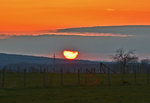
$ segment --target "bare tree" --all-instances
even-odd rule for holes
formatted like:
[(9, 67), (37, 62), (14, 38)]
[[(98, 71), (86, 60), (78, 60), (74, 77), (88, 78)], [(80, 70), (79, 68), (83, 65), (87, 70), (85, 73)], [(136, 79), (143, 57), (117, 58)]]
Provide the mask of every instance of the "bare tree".
[(113, 60), (120, 64), (121, 64), (121, 66), (125, 68), (126, 67), (128, 63), (137, 62), (138, 58), (136, 55), (134, 50), (125, 51), (123, 48), (119, 48), (121, 49), (117, 49), (115, 55), (113, 56)]
[(133, 50), (126, 51), (122, 48), (118, 49), (117, 48), (115, 55), (113, 56), (113, 60), (120, 64), (122, 75), (122, 79), (123, 85), (125, 81), (124, 80), (125, 69), (128, 63), (130, 63), (137, 62), (138, 58), (135, 54), (135, 51)]

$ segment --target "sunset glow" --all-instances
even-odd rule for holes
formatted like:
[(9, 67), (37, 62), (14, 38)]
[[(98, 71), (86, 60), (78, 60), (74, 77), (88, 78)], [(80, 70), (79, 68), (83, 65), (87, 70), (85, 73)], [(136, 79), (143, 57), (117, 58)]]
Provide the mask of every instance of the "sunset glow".
[(78, 51), (72, 51), (66, 50), (62, 52), (64, 53), (63, 54), (66, 59), (72, 60), (76, 59), (78, 55)]
[(0, 3), (0, 9), (1, 13), (0, 20), (0, 31), (1, 33), (8, 32), (31, 32), (43, 30), (55, 30), (61, 28), (82, 27), (96, 26), (121, 25), (150, 25), (150, 9), (149, 5), (150, 1), (148, 0), (128, 0), (124, 1), (120, 0), (106, 0), (108, 1), (100, 0), (43, 0), (45, 1), (37, 0), (1, 0)]

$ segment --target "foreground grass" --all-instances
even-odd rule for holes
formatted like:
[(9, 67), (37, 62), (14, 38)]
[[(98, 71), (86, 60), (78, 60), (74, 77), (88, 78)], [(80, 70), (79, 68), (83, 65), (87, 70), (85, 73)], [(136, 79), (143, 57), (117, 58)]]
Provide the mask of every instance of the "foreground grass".
[(49, 103), (93, 103), (136, 103), (149, 103), (150, 101), (150, 87), (148, 86), (143, 86), (145, 87), (139, 86), (135, 86), (137, 87), (131, 86), (108, 87), (92, 86), (64, 86), (62, 87), (58, 87), (40, 88), (32, 88), (18, 89), (6, 89), (0, 90), (0, 103)]
[[(81, 75), (81, 85), (77, 85), (77, 75), (75, 74), (64, 74), (64, 84), (62, 87), (60, 84), (60, 75), (58, 74), (47, 74), (47, 86), (43, 88), (42, 81), (42, 74), (32, 73), (27, 74), (27, 83), (26, 88), (22, 88), (22, 82), (23, 78), (22, 74), (18, 73), (11, 74), (7, 73), (6, 76), (6, 82), (5, 87), (4, 89), (0, 89), (0, 103), (149, 103), (150, 101), (150, 85), (146, 83), (146, 75), (142, 74), (137, 75), (137, 82), (135, 85), (134, 80), (134, 75), (126, 75), (126, 76), (125, 80), (129, 83), (123, 86), (121, 84), (121, 76), (117, 74), (113, 75), (111, 75), (111, 86), (107, 86), (107, 75), (96, 75), (100, 82), (96, 85), (88, 85), (84, 84), (84, 75)], [(52, 79), (48, 78), (50, 77), (54, 79)]]

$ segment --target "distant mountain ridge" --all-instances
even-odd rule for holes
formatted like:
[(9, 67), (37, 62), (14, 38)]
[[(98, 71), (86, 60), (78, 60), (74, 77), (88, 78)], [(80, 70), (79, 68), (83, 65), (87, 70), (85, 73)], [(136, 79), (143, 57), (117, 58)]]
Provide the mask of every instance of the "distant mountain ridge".
[[(14, 64), (20, 64), (18, 63), (29, 64), (27, 63), (32, 64), (53, 64), (54, 59), (53, 58), (43, 57), (34, 56), (24, 55), (10, 54), (0, 53), (0, 67), (5, 65)], [(56, 58), (55, 61), (55, 63), (62, 64), (66, 63), (67, 61), (63, 59), (60, 59)], [(73, 62), (78, 63), (78, 62), (82, 63), (93, 63), (92, 61), (84, 60), (76, 60)]]

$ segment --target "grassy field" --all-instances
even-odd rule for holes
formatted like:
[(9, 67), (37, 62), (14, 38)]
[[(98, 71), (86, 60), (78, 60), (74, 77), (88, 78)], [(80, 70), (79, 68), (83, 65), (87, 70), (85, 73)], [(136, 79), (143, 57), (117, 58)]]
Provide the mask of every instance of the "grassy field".
[[(41, 73), (27, 73), (26, 77), (26, 86), (27, 87), (23, 88), (23, 73), (6, 73), (5, 76), (5, 87), (4, 89), (0, 88), (0, 103), (53, 103), (149, 103), (150, 101), (150, 84), (147, 84), (146, 79), (146, 74), (137, 74), (137, 81), (135, 84), (134, 79), (134, 75), (132, 74), (126, 74), (125, 77), (125, 81), (126, 81), (124, 85), (122, 85), (121, 79), (121, 75), (119, 74), (111, 74), (111, 86), (108, 86), (107, 76), (106, 74), (102, 74), (90, 75), (81, 74), (81, 85), (78, 85), (78, 83), (77, 74), (63, 74), (63, 81), (64, 85), (60, 85), (60, 74), (57, 74), (47, 73), (46, 87), (43, 87), (43, 74)], [(98, 79), (98, 83), (91, 84)], [(1, 80), (0, 83), (1, 85)]]

